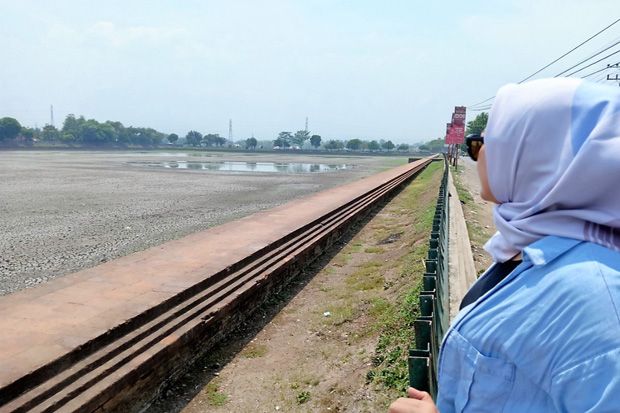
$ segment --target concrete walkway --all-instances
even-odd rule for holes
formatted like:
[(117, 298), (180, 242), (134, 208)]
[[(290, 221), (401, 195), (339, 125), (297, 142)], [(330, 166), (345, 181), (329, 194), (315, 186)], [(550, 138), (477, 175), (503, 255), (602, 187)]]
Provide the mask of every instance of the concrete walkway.
[(452, 174), (449, 173), (448, 183), (449, 199), (449, 265), (450, 317), (451, 321), (458, 314), (460, 302), (470, 287), (477, 278), (469, 237), (463, 211), (456, 187), (454, 185)]

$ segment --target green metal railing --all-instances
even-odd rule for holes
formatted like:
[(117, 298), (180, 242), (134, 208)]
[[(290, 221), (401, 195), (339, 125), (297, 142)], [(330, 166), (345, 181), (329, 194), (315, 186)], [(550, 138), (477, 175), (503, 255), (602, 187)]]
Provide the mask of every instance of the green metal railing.
[(419, 300), (420, 316), (414, 321), (415, 349), (410, 349), (408, 358), (409, 374), (409, 381), (411, 386), (428, 392), (435, 398), (437, 390), (438, 359), (440, 344), (449, 325), (449, 294), (448, 271), (448, 249), (449, 227), (448, 192), (447, 188), (448, 178), (448, 163), (444, 159), (444, 171), (439, 192), (429, 244), (428, 256), (425, 262), (425, 272), (423, 276), (423, 289), (420, 294)]

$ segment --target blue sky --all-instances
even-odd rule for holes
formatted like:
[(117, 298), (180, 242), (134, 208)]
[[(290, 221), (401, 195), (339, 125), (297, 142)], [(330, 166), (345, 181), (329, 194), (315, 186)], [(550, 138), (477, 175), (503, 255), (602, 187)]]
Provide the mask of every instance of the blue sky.
[[(100, 120), (119, 120), (127, 125), (150, 126), (165, 132), (183, 135), (191, 129), (228, 136), (228, 120), (232, 117), (235, 138), (247, 138), (253, 133), (258, 139), (272, 139), (279, 131), (303, 129), (306, 115), (312, 132), (328, 138), (378, 138), (410, 143), (442, 136), (454, 105), (470, 105), (493, 95), (500, 85), (523, 78), (618, 18), (617, 1), (470, 1), (466, 2), (297, 0), (163, 1), (0, 1), (0, 116), (13, 116), (27, 126), (42, 125), (49, 121), (49, 105), (54, 104), (57, 125), (69, 112)], [(620, 36), (620, 23), (594, 43), (537, 77), (555, 74)]]

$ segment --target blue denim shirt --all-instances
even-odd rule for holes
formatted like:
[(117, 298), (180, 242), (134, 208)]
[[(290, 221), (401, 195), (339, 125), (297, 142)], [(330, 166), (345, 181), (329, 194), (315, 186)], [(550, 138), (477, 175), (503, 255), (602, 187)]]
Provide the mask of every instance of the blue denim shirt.
[(552, 236), (548, 236), (528, 246), (523, 252), (523, 263), (495, 287), (459, 313), (445, 337), (440, 354), (438, 406), (441, 413), (480, 412), (536, 413), (541, 412), (620, 412), (620, 253), (592, 243)]

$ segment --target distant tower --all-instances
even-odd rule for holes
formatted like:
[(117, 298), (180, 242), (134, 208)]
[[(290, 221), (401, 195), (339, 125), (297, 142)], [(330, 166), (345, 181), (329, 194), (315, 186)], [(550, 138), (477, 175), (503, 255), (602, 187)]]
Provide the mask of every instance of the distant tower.
[(229, 122), (229, 128), (228, 139), (232, 144), (233, 140), (233, 134), (232, 123), (232, 119), (230, 119)]
[(308, 132), (308, 117), (306, 117), (305, 122), (305, 132)]
[(50, 105), (50, 125), (53, 126), (54, 126), (54, 118), (53, 105)]

